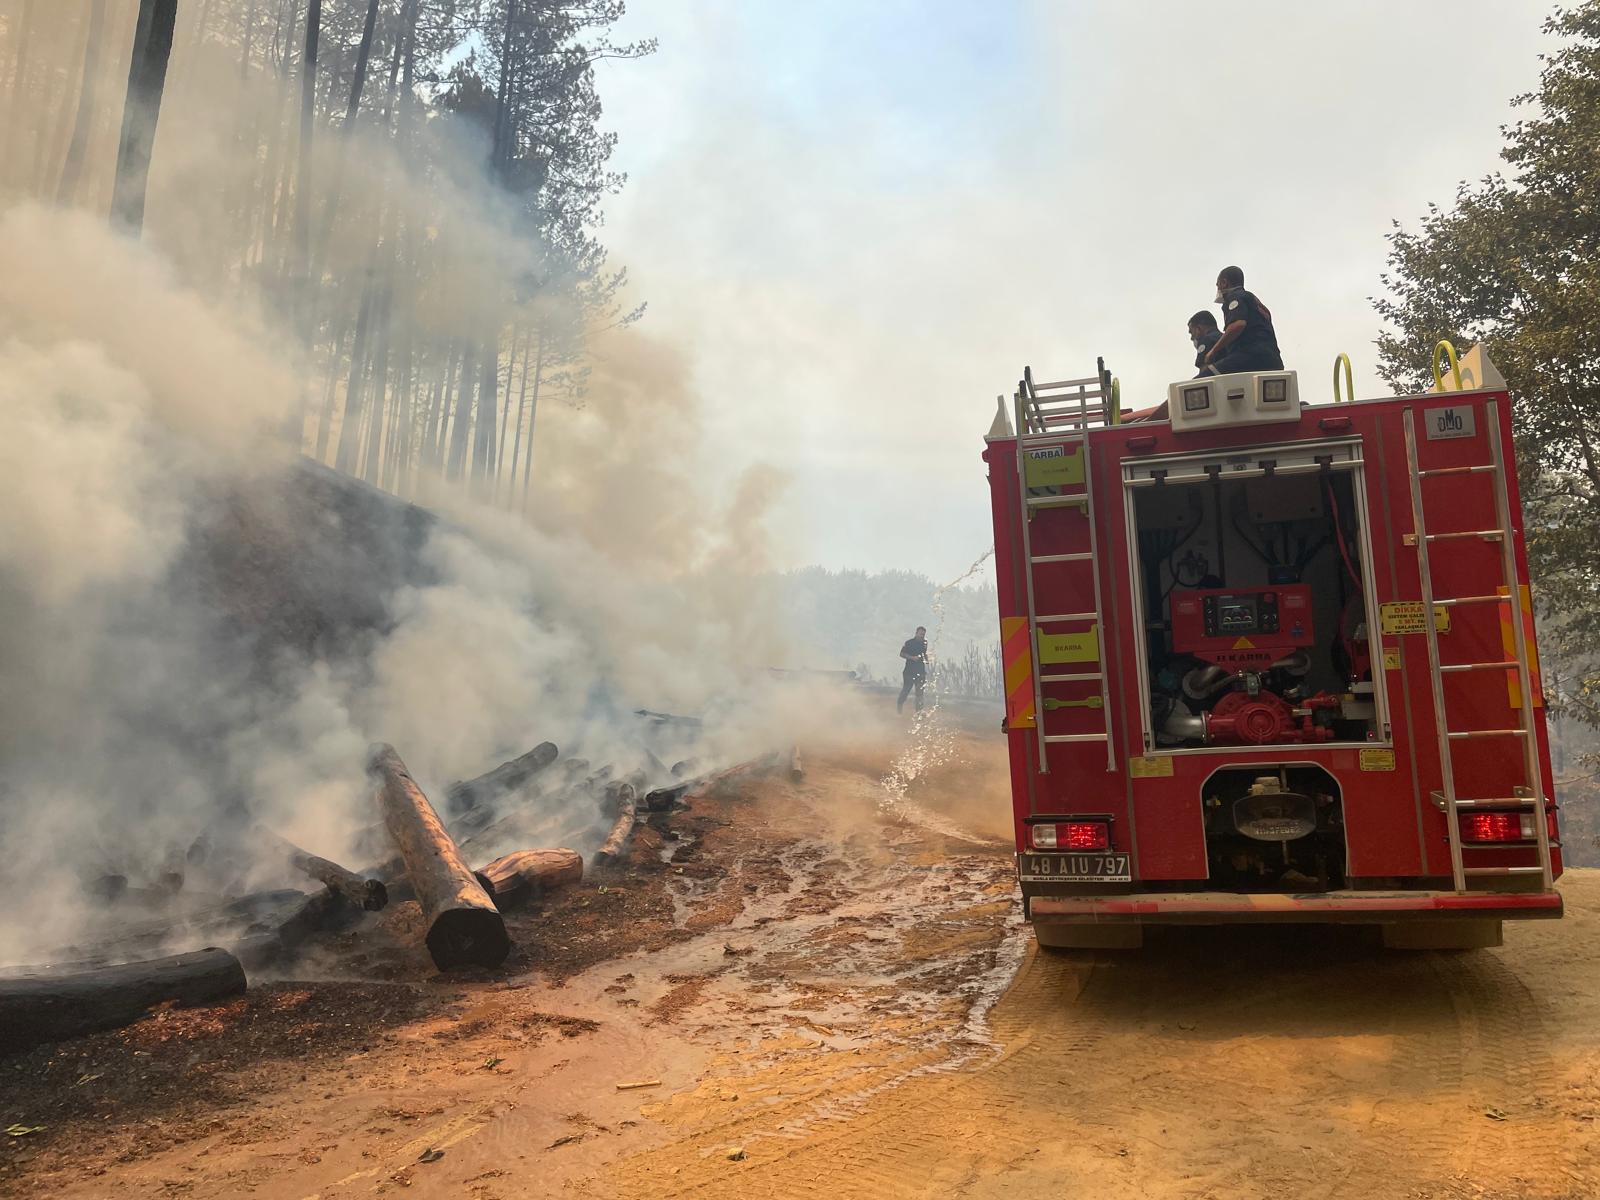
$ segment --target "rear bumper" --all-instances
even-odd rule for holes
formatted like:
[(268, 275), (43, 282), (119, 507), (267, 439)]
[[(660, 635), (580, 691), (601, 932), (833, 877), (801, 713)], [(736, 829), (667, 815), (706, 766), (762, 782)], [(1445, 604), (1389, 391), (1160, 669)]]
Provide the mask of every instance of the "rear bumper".
[(1429, 891), (1349, 892), (1298, 895), (1204, 892), (1104, 896), (1029, 896), (1028, 915), (1037, 922), (1080, 925), (1119, 924), (1347, 923), (1387, 924), (1400, 921), (1462, 918), (1483, 919), (1552, 919), (1562, 917), (1563, 903), (1560, 893), (1462, 893)]

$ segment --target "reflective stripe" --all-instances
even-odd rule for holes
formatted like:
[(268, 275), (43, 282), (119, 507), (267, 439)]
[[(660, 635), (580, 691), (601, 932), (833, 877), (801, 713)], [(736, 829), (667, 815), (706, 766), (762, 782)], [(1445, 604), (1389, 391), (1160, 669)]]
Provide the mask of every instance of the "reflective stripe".
[(1031, 728), (1035, 727), (1034, 714), (1033, 669), (1029, 625), (1026, 617), (1003, 617), (1001, 621), (1002, 649), (1005, 672), (1007, 723), (1010, 728)]

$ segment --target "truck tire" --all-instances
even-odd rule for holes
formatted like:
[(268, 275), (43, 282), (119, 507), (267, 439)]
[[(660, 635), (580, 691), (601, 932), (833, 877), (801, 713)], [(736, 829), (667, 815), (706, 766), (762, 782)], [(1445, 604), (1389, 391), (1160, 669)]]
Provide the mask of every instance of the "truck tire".
[(1105, 925), (1050, 923), (1034, 921), (1035, 938), (1042, 950), (1139, 949), (1143, 943), (1143, 928), (1136, 924), (1109, 924)]
[(1384, 947), (1388, 949), (1419, 950), (1472, 950), (1502, 946), (1502, 920), (1490, 918), (1465, 919), (1405, 921), (1382, 926)]

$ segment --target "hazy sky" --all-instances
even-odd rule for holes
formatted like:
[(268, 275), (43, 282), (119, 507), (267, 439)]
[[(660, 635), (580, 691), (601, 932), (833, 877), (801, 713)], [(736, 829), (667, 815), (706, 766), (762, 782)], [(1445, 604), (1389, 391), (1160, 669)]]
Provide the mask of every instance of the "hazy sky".
[(1412, 225), (1430, 201), (1449, 202), (1457, 183), (1493, 171), (1511, 97), (1536, 86), (1546, 4), (1523, 0), (1281, 0), (956, 3), (930, 0), (633, 0), (622, 36), (661, 39), (652, 59), (606, 67), (601, 88), (629, 187), (611, 204), (607, 240), (650, 306), (646, 328), (681, 345), (710, 410), (707, 452), (733, 476), (749, 461), (774, 463), (792, 477), (773, 517), (783, 563), (912, 568), (947, 580), (991, 544), (982, 435), (1026, 363), (1043, 379), (1090, 375), (1103, 354), (1135, 407), (1161, 400), (1168, 382), (1193, 373), (1185, 319), (1212, 300), (1217, 269), (1236, 262), (1274, 314), (1284, 355), (1308, 399), (1326, 399), (1335, 353), (1352, 355), (1358, 394), (1377, 395), (1372, 308), (1392, 218)]

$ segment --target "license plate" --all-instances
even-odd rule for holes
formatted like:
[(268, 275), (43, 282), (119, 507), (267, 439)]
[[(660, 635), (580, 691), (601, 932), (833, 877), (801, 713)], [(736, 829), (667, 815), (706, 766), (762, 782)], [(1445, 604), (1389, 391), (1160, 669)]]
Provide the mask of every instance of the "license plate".
[(1019, 867), (1021, 882), (1131, 882), (1130, 857), (1127, 853), (1089, 853), (1043, 854), (1028, 853), (1021, 856)]

